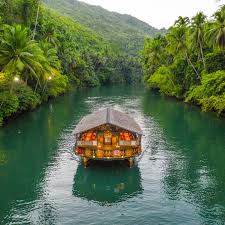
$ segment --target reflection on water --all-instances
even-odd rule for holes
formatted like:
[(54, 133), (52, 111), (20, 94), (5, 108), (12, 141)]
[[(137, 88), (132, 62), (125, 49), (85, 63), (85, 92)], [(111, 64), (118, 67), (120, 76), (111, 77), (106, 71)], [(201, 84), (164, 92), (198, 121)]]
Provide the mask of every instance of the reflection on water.
[(80, 164), (78, 165), (74, 179), (73, 192), (74, 196), (84, 198), (90, 201), (94, 201), (98, 203), (103, 205), (109, 203), (116, 203), (127, 199), (142, 193), (141, 178), (140, 172), (138, 167), (129, 168), (122, 162), (104, 162), (96, 161), (91, 164), (89, 168), (85, 168)]
[[(218, 118), (214, 115), (200, 112), (197, 108), (169, 99), (164, 99), (157, 95), (150, 93), (146, 93), (144, 100), (145, 112), (157, 120), (158, 124), (162, 127), (167, 138), (168, 149), (163, 153), (166, 153), (166, 160), (164, 164), (163, 179), (163, 186), (168, 198), (175, 201), (184, 199), (188, 202), (197, 206), (200, 215), (204, 217), (208, 224), (213, 223), (217, 224), (225, 222), (225, 165), (224, 161), (225, 157), (225, 120)], [(148, 104), (150, 101), (152, 104)]]
[[(214, 224), (225, 224), (225, 162), (225, 119), (217, 118), (214, 114), (202, 113), (198, 109), (148, 91), (142, 87), (134, 86), (116, 86), (114, 87), (103, 87), (78, 91), (58, 98), (34, 111), (23, 115), (5, 127), (0, 129), (0, 224), (119, 224), (191, 224), (207, 225)], [(112, 107), (130, 114), (140, 125), (144, 133), (142, 144), (145, 154), (137, 166), (129, 169), (122, 163), (95, 163), (85, 170), (77, 161), (72, 158), (68, 151), (74, 144), (73, 130), (80, 119), (89, 113), (107, 107)]]

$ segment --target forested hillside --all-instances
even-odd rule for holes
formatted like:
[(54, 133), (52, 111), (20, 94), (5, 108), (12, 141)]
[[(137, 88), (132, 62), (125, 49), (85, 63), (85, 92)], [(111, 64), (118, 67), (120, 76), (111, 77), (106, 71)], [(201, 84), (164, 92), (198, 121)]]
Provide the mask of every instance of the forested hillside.
[(129, 54), (136, 55), (138, 54), (144, 43), (144, 37), (149, 36), (153, 37), (155, 35), (160, 32), (161, 33), (166, 31), (164, 30), (159, 30), (129, 15), (112, 12), (106, 10), (99, 6), (93, 6), (80, 1), (72, 0), (44, 0), (49, 7), (55, 9), (63, 15), (68, 16), (73, 19), (95, 31), (100, 35), (106, 40), (113, 44), (115, 48)]
[(165, 36), (160, 36), (146, 40), (143, 52), (143, 63), (145, 71), (145, 82), (150, 88), (160, 90), (164, 95), (174, 96), (187, 102), (201, 106), (203, 111), (216, 111), (220, 115), (225, 113), (225, 7), (224, 5), (209, 19), (201, 12), (192, 18), (180, 17), (178, 19)]
[(125, 82), (129, 83), (141, 80), (141, 67), (138, 57), (132, 57), (120, 51), (93, 31), (62, 15), (43, 5), (38, 5), (38, 1), (34, 0), (4, 0), (0, 2), (0, 125), (6, 119), (11, 116), (34, 108), (42, 102), (63, 93), (72, 87), (78, 87), (102, 85)]

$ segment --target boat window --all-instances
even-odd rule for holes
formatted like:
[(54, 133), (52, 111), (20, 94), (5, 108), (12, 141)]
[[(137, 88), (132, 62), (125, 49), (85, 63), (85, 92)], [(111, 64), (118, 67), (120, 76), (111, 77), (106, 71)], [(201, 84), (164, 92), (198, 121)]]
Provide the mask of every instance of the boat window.
[(105, 144), (111, 144), (112, 142), (112, 138), (108, 137), (105, 137), (105, 142), (104, 140)]
[(120, 135), (120, 140), (124, 141), (128, 141), (135, 140), (133, 134), (128, 132), (121, 132)]
[(85, 141), (92, 141), (96, 140), (97, 136), (95, 132), (90, 132), (82, 134), (82, 140)]
[(113, 144), (112, 143), (112, 134), (108, 131), (104, 133), (104, 144), (109, 145)]

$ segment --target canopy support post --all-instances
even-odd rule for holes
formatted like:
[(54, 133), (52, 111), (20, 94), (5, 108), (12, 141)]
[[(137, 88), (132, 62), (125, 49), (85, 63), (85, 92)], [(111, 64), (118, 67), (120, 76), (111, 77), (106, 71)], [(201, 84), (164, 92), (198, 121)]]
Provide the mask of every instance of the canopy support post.
[(91, 160), (86, 157), (83, 157), (83, 164), (86, 169), (89, 165), (90, 161)]
[(134, 164), (134, 158), (132, 157), (127, 159), (128, 161), (128, 166), (131, 168)]

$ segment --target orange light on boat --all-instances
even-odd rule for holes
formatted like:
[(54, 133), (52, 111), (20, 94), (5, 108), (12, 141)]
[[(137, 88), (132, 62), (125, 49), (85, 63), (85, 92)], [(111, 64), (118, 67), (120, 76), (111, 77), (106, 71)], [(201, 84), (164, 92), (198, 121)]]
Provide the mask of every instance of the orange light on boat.
[(77, 146), (77, 150), (76, 150), (79, 155), (80, 153), (80, 156), (83, 152), (82, 148), (78, 147)]

